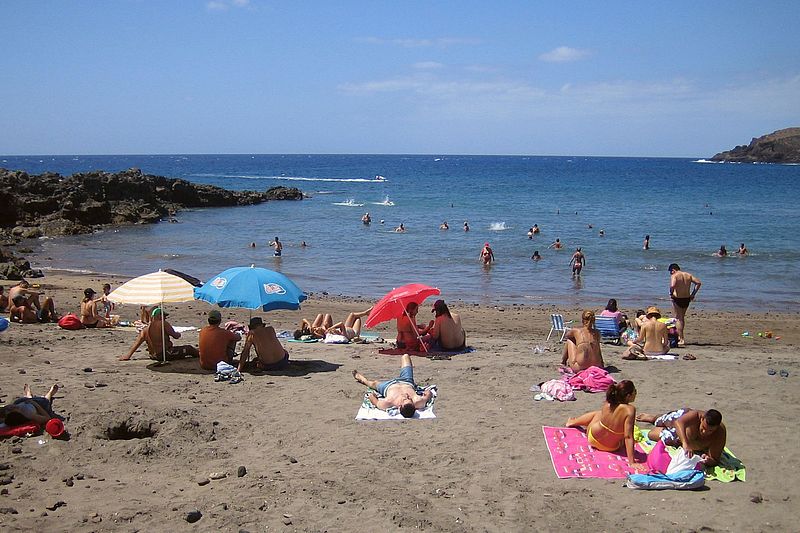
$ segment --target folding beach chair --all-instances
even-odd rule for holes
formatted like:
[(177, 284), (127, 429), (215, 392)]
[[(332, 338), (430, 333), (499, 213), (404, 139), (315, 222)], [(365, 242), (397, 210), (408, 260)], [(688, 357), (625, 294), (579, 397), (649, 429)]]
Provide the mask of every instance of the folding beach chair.
[(603, 340), (610, 340), (617, 345), (621, 345), (621, 335), (623, 331), (620, 330), (615, 318), (611, 317), (595, 317), (595, 327), (599, 332)]
[(546, 340), (549, 340), (551, 336), (555, 333), (561, 332), (559, 342), (563, 342), (567, 330), (570, 328), (573, 321), (565, 322), (562, 314), (551, 314), (551, 318), (552, 326)]

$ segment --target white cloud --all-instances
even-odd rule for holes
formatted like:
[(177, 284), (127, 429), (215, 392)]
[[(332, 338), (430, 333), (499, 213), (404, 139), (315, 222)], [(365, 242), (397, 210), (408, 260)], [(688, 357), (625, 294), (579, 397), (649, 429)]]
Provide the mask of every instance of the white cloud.
[(561, 46), (539, 55), (539, 59), (546, 62), (568, 62), (577, 61), (589, 57), (592, 53), (590, 50), (573, 48), (565, 46)]
[(423, 61), (412, 64), (413, 68), (417, 69), (426, 70), (430, 70), (439, 69), (445, 66), (441, 63), (433, 61)]
[(430, 47), (438, 47), (443, 48), (451, 46), (464, 45), (472, 45), (480, 43), (480, 40), (467, 38), (394, 38), (390, 39), (377, 37), (373, 37), (356, 38), (356, 42), (379, 45), (393, 45), (407, 48)]

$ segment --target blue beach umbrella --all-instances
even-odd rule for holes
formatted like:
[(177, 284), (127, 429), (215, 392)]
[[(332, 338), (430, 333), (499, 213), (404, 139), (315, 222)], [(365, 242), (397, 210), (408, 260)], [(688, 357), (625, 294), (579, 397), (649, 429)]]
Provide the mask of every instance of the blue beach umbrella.
[(235, 267), (226, 270), (208, 280), (203, 286), (194, 289), (194, 299), (201, 300), (223, 307), (246, 308), (246, 309), (268, 311), (281, 309), (296, 310), (300, 308), (300, 303), (306, 300), (307, 296), (296, 284), (283, 274), (270, 270), (251, 265), (250, 267)]

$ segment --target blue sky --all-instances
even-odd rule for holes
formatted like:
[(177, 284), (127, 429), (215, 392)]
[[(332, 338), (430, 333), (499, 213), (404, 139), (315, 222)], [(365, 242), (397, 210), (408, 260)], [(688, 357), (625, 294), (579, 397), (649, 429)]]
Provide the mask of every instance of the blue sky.
[(176, 0), (48, 1), (4, 0), (0, 8), (0, 154), (287, 153), (397, 153), (664, 156), (705, 157), (774, 130), (800, 124), (800, 4), (793, 1), (748, 2), (730, 1), (689, 2), (367, 1)]

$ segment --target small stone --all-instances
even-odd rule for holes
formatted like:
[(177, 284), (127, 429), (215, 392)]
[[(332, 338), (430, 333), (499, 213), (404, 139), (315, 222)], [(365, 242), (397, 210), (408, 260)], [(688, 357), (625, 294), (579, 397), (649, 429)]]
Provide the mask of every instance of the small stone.
[(206, 478), (201, 478), (197, 480), (197, 484), (200, 486), (204, 486), (210, 483), (210, 479)]
[(197, 399), (196, 398), (196, 396), (195, 395), (192, 395), (188, 396), (188, 399), (193, 400)]
[(289, 457), (289, 461), (294, 464), (298, 463), (298, 461), (297, 459), (293, 457)]
[(185, 520), (189, 523), (194, 523), (198, 521), (202, 518), (202, 513), (198, 510), (193, 510), (195, 511), (191, 511), (186, 515)]
[(11, 507), (0, 507), (0, 514), (18, 514), (18, 512), (15, 508)]
[(93, 389), (94, 387), (94, 385), (89, 383), (85, 383), (84, 385), (86, 388)]
[[(8, 489), (6, 488), (2, 488), (4, 489), (0, 489), (0, 495), (8, 495), (9, 493)], [(786, 501), (785, 499), (784, 501)]]
[(44, 364), (50, 364), (52, 363), (48, 360), (46, 360), (45, 359)]
[(107, 387), (107, 384), (102, 382), (97, 382), (95, 385), (96, 387), (101, 388), (103, 387)]
[(19, 447), (13, 447), (10, 451), (14, 454), (20, 454), (22, 453), (22, 449)]
[(67, 505), (66, 502), (62, 501), (59, 500), (52, 505), (47, 507), (45, 508), (51, 511), (54, 511), (60, 507)]
[(47, 478), (45, 477), (40, 477), (39, 480), (41, 482), (46, 482), (47, 480)]
[(70, 487), (74, 486), (74, 482), (72, 478), (70, 478), (65, 481), (65, 485), (68, 487)]
[(19, 369), (18, 372), (20, 374), (26, 374), (26, 370), (24, 369)]
[(93, 523), (98, 523), (102, 522), (102, 517), (101, 517), (95, 513), (90, 517), (90, 521)]
[(1, 478), (0, 479), (0, 485), (7, 485), (11, 484), (14, 478), (13, 473), (12, 475), (8, 475)]
[(246, 475), (247, 471), (246, 467), (244, 466), (239, 466), (237, 470), (237, 477), (243, 477)]
[(758, 492), (754, 492), (750, 494), (750, 501), (754, 503), (762, 503), (763, 499), (762, 493)]
[(93, 372), (93, 369), (91, 367), (87, 367), (82, 370), (85, 372)]
[(75, 479), (79, 480), (83, 480), (85, 477), (86, 476), (82, 473), (78, 473), (75, 477)]
[(338, 499), (337, 504), (345, 504), (346, 502), (346, 500), (339, 500)]
[(213, 472), (208, 476), (210, 480), (215, 480), (222, 479), (228, 476), (226, 472)]
[(292, 524), (292, 520), (289, 518), (283, 518), (283, 523), (288, 526)]
[(6, 463), (2, 463), (1, 465), (0, 463), (0, 471), (4, 471), (9, 469), (10, 467), (10, 465)]

